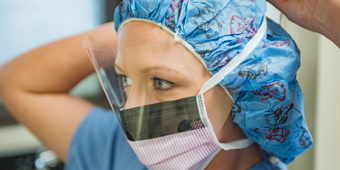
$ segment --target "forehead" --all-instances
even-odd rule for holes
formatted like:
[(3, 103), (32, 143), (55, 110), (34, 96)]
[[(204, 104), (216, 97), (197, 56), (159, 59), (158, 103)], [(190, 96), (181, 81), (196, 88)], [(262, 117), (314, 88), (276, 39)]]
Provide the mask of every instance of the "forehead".
[(118, 34), (118, 47), (121, 48), (126, 48), (143, 45), (151, 43), (171, 42), (175, 42), (173, 36), (168, 33), (160, 28), (159, 26), (147, 22), (141, 21), (131, 21), (123, 26), (120, 30)]
[(128, 63), (129, 65), (134, 64), (139, 67), (152, 64), (154, 65), (163, 64), (168, 64), (169, 66), (184, 67), (189, 70), (188, 62), (192, 66), (203, 66), (197, 58), (188, 50), (181, 44), (174, 41), (174, 37), (167, 32), (163, 30), (159, 27), (153, 24), (147, 22), (139, 21), (132, 21), (123, 26), (120, 30), (118, 34), (118, 55), (116, 61), (117, 65), (121, 65), (123, 67)]
[(161, 42), (163, 43), (150, 43), (142, 45), (125, 48), (119, 48), (117, 57), (116, 61), (116, 65), (122, 67), (124, 71), (129, 71), (129, 69), (143, 69), (147, 67), (155, 67), (166, 66), (170, 68), (176, 68), (178, 71), (183, 70), (181, 71), (191, 69), (184, 64), (187, 63), (191, 63), (195, 66), (195, 59), (194, 57), (177, 47), (177, 51), (175, 47), (181, 44), (172, 44), (169, 42), (165, 42), (167, 43)]

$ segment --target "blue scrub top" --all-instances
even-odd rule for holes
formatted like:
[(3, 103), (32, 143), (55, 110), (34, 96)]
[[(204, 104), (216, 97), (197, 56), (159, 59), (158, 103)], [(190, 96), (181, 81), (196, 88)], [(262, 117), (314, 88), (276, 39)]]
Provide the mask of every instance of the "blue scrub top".
[[(65, 170), (119, 170), (124, 169), (143, 170), (147, 169), (138, 159), (127, 141), (116, 117), (112, 111), (106, 110), (99, 107), (96, 107), (89, 112), (82, 122), (74, 135), (70, 146), (67, 160)], [(249, 169), (250, 170), (283, 170), (287, 169), (285, 164), (279, 161), (273, 165), (269, 160), (269, 155), (266, 155), (266, 160), (259, 163)]]

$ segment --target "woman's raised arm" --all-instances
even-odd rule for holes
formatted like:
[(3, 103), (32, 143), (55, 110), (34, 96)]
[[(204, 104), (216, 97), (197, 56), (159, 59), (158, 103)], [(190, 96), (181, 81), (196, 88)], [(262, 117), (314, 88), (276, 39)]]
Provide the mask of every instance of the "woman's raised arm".
[(83, 118), (93, 108), (92, 104), (68, 94), (68, 91), (84, 78), (94, 71), (85, 49), (82, 45), (82, 40), (85, 34), (95, 37), (106, 43), (117, 44), (117, 37), (113, 22), (105, 24), (92, 31), (57, 41), (47, 45), (37, 48), (18, 57), (0, 67), (0, 97), (7, 108), (19, 122), (26, 126), (30, 130), (42, 141), (44, 145), (55, 152), (61, 160), (66, 160), (68, 150), (73, 134)]

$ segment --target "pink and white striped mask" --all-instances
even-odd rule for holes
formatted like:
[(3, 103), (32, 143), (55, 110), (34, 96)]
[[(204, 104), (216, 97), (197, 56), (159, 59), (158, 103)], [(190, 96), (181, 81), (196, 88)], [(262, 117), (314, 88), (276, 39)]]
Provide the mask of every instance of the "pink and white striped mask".
[[(141, 162), (149, 169), (162, 170), (171, 170), (204, 169), (210, 162), (217, 153), (222, 149), (219, 145), (214, 142), (214, 137), (207, 128), (202, 128), (188, 131), (151, 139), (138, 141), (133, 141), (127, 140)], [(239, 140), (231, 143), (225, 144), (225, 150), (232, 149), (239, 149), (244, 148), (250, 145), (248, 138), (243, 140)]]
[(128, 141), (130, 145), (138, 157), (141, 162), (149, 169), (160, 169), (165, 170), (170, 169), (174, 169), (178, 170), (183, 169), (200, 169), (200, 167), (205, 165), (204, 162), (211, 155), (216, 151), (221, 148), (214, 142), (212, 137), (207, 128), (202, 128), (200, 129), (192, 130), (184, 132), (166, 136), (146, 140), (136, 141)]

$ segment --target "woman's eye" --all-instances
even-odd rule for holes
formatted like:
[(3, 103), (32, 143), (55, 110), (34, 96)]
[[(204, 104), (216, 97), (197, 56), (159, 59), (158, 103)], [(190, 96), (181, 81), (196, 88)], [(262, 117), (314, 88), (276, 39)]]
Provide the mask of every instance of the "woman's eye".
[(130, 78), (124, 75), (119, 75), (120, 79), (121, 79), (124, 90), (125, 99), (127, 99), (130, 94), (130, 93), (132, 82)]
[(124, 75), (125, 76), (122, 76), (123, 85), (124, 87), (128, 86), (132, 84), (132, 82), (130, 78)]
[(173, 88), (174, 84), (165, 80), (157, 78), (152, 78), (153, 80), (153, 85), (156, 90), (161, 90), (159, 91), (166, 90), (171, 90), (169, 89)]

